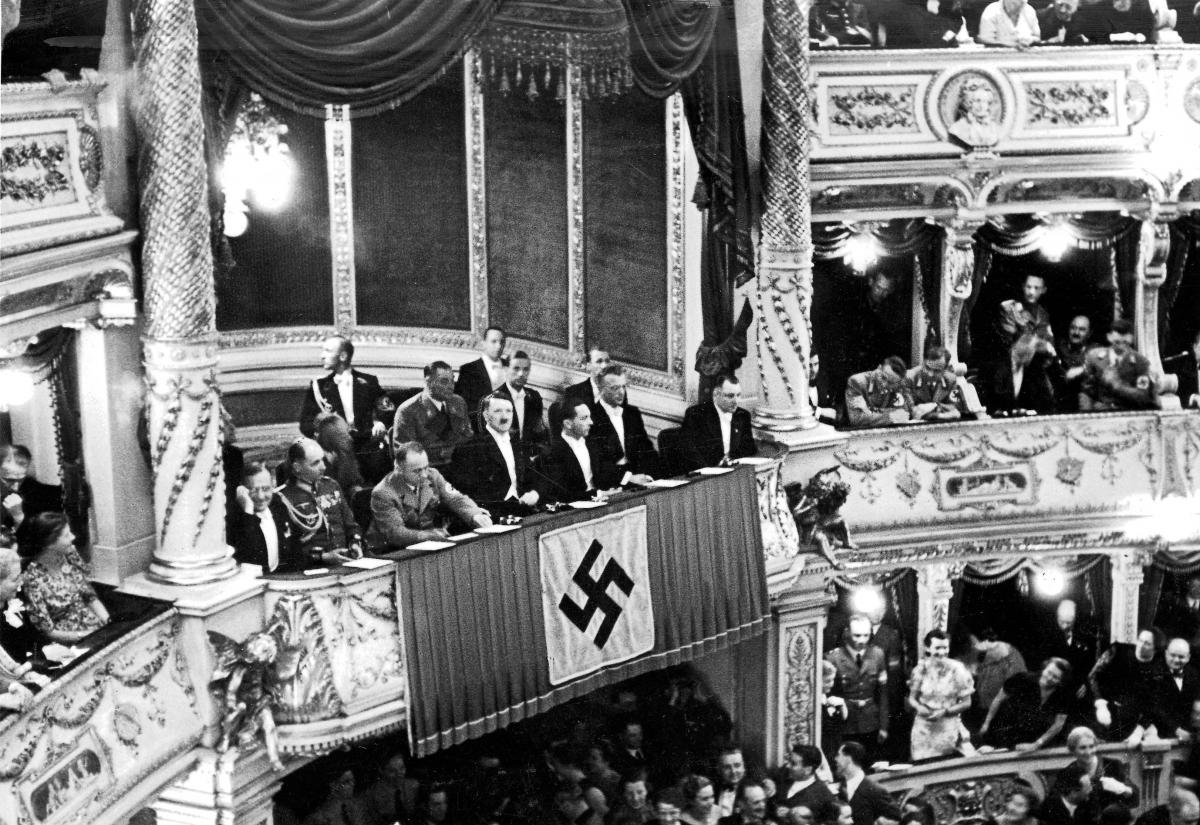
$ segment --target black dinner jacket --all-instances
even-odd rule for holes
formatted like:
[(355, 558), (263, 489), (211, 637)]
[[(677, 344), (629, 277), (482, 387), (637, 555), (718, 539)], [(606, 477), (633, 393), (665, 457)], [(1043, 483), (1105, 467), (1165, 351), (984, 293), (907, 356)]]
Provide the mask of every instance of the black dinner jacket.
[(563, 405), (566, 406), (570, 399), (577, 399), (576, 402), (582, 401), (590, 405), (597, 403), (594, 390), (590, 377), (578, 383), (570, 385), (563, 391)]
[(481, 357), (460, 366), (454, 390), (455, 394), (461, 396), (465, 401), (469, 420), (475, 433), (482, 433), (485, 425), (479, 421), (479, 401), (493, 391), (490, 375)]
[[(688, 407), (683, 420), (681, 439), (687, 471), (717, 465), (724, 455), (718, 412), (714, 404), (710, 402)], [(733, 413), (730, 430), (730, 444), (729, 457), (733, 459), (756, 455), (757, 451), (752, 435), (750, 412), (739, 407)]]
[(1183, 667), (1182, 687), (1177, 686), (1164, 661), (1158, 683), (1159, 695), (1154, 710), (1153, 719), (1161, 738), (1172, 738), (1177, 728), (1190, 729), (1190, 719), (1193, 703), (1200, 699), (1200, 673), (1189, 664)]
[(1043, 825), (1095, 825), (1098, 818), (1098, 811), (1091, 800), (1086, 800), (1078, 805), (1073, 815), (1069, 813), (1063, 801), (1061, 794), (1054, 792), (1044, 802), (1038, 817)]
[[(60, 511), (64, 510), (63, 497), (63, 488), (59, 485), (45, 484), (31, 477), (26, 477), (21, 483), (17, 491), (22, 500), (22, 506), (24, 517), (20, 525), (14, 531), (19, 544), (24, 545), (29, 541), (34, 517), (43, 512)], [(0, 507), (0, 526), (13, 529), (14, 521), (6, 509)], [(10, 491), (6, 485), (0, 485), (0, 499), (6, 497)]]
[(281, 502), (277, 498), (268, 505), (277, 530), (279, 553), (279, 562), (275, 571), (268, 571), (266, 542), (260, 527), (260, 521), (256, 515), (240, 512), (231, 515), (229, 542), (234, 548), (234, 557), (238, 562), (259, 565), (265, 572), (298, 572), (304, 570), (305, 558), (298, 543), (294, 541), (287, 514)]
[(1034, 410), (1043, 414), (1057, 412), (1057, 395), (1054, 381), (1048, 368), (1048, 359), (1044, 356), (1038, 355), (1025, 368), (1021, 389), (1019, 395), (1014, 395), (1012, 367), (1010, 361), (1006, 359), (996, 366), (988, 386), (987, 407), (990, 412), (1009, 411), (1017, 409)]
[[(534, 444), (542, 445), (549, 441), (549, 432), (543, 419), (544, 402), (540, 394), (535, 390), (527, 386), (525, 390), (523, 421), (524, 425), (521, 429), (519, 420), (514, 409), (514, 414), (511, 429), (516, 438), (527, 448)], [(503, 397), (512, 400), (511, 391), (507, 382), (494, 392), (499, 397)]]
[[(356, 442), (370, 437), (375, 413), (375, 402), (382, 393), (382, 389), (376, 376), (352, 369), (353, 381), (354, 433)], [(322, 408), (314, 395), (311, 383), (306, 390), (299, 420), (301, 433), (311, 438), (315, 437), (314, 419)], [(340, 394), (334, 381), (333, 371), (317, 380), (316, 384), (322, 398), (332, 411), (346, 418)]]
[(622, 412), (625, 440), (624, 449), (609, 417), (599, 401), (591, 405), (593, 424), (589, 436), (589, 441), (595, 441), (600, 447), (602, 453), (606, 451), (619, 461), (623, 456), (627, 461), (626, 470), (633, 473), (643, 473), (653, 476), (659, 475), (659, 457), (646, 431), (640, 410), (628, 402), (623, 405)]
[[(503, 502), (511, 482), (503, 455), (491, 434), (485, 430), (456, 448), (447, 474), (455, 486), (484, 508)], [(531, 480), (532, 473), (527, 455), (519, 443), (509, 435), (514, 451), (514, 462), (517, 472), (516, 487), (519, 496), (532, 489)]]
[(895, 820), (901, 819), (901, 812), (898, 805), (891, 795), (881, 786), (869, 777), (864, 777), (849, 803), (855, 825), (873, 825), (879, 817)]
[[(539, 474), (537, 487), (541, 497), (547, 501), (559, 501), (568, 502), (586, 499), (591, 491), (586, 485), (582, 469), (574, 453), (562, 437), (556, 437), (551, 440), (549, 449), (544, 458), (543, 471)], [(593, 489), (611, 489), (619, 484), (622, 474), (615, 462), (615, 458), (603, 450), (603, 445), (589, 439), (585, 443), (591, 460), (593, 479)]]
[(1186, 357), (1179, 360), (1178, 365), (1174, 371), (1178, 379), (1179, 384), (1178, 391), (1178, 396), (1182, 405), (1186, 408), (1189, 398), (1193, 395), (1200, 393), (1200, 387), (1198, 381), (1197, 362), (1193, 354), (1189, 352)]

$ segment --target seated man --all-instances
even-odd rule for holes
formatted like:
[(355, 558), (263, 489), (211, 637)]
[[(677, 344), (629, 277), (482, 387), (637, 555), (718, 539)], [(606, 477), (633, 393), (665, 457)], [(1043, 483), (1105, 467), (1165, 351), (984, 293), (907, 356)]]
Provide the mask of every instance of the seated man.
[(424, 368), (426, 386), (423, 391), (404, 402), (396, 411), (392, 434), (394, 444), (410, 441), (418, 441), (425, 447), (431, 466), (444, 467), (450, 463), (455, 447), (471, 438), (471, 429), (464, 400), (453, 392), (454, 378), (452, 367), (443, 361), (435, 361)]
[(1134, 333), (1132, 321), (1121, 319), (1113, 322), (1107, 337), (1110, 346), (1093, 348), (1087, 354), (1078, 400), (1080, 412), (1126, 409), (1158, 409), (1157, 387), (1148, 359), (1133, 348)]
[(905, 390), (904, 381), (906, 366), (903, 360), (896, 356), (889, 356), (882, 361), (877, 369), (853, 375), (847, 381), (845, 396), (847, 423), (852, 428), (881, 427), (908, 422), (911, 417), (912, 403)]
[(615, 457), (602, 452), (602, 445), (588, 439), (592, 426), (591, 408), (581, 399), (576, 399), (575, 405), (564, 407), (560, 437), (553, 440), (545, 457), (545, 469), (540, 478), (539, 487), (542, 498), (547, 501), (575, 501), (589, 498), (598, 491), (610, 489), (618, 486), (623, 474), (617, 467)]
[(1059, 341), (1056, 346), (1058, 370), (1062, 373), (1062, 383), (1059, 401), (1059, 408), (1064, 411), (1077, 411), (1078, 396), (1084, 372), (1087, 352), (1092, 346), (1091, 339), (1092, 327), (1090, 319), (1085, 315), (1079, 315), (1072, 318), (1066, 338)]
[(1022, 285), (1022, 298), (1005, 300), (1000, 305), (997, 326), (998, 335), (1003, 344), (1010, 347), (1024, 334), (1035, 333), (1052, 340), (1049, 312), (1039, 303), (1046, 291), (1045, 280), (1043, 276), (1031, 273), (1026, 276)]
[(32, 452), (23, 445), (0, 444), (0, 528), (12, 533), (21, 547), (24, 554), (29, 555), (28, 531), (34, 517), (42, 512), (62, 510), (62, 486), (43, 484), (31, 475)]
[(1045, 825), (1095, 825), (1099, 812), (1091, 801), (1092, 789), (1092, 779), (1087, 770), (1073, 762), (1058, 772), (1051, 790), (1043, 804), (1038, 818)]
[(1080, 30), (1090, 43), (1155, 42), (1157, 28), (1155, 14), (1146, 0), (1102, 0), (1081, 10)]
[(431, 468), (426, 450), (419, 442), (411, 441), (396, 445), (395, 469), (373, 489), (371, 499), (372, 520), (367, 536), (369, 545), (376, 548), (388, 546), (403, 547), (422, 541), (444, 539), (449, 535), (442, 522), (449, 516), (454, 516), (466, 525), (482, 527), (492, 525), (489, 515), (470, 498), (457, 490), (436, 469)]
[(302, 571), (305, 565), (305, 558), (292, 538), (292, 531), (286, 508), (276, 496), (274, 480), (271, 472), (262, 462), (250, 462), (244, 469), (242, 480), (249, 509), (234, 514), (230, 521), (227, 541), (234, 547), (234, 557), (238, 562), (259, 565), (264, 573)]
[(1178, 395), (1181, 405), (1186, 409), (1193, 409), (1200, 408), (1200, 331), (1192, 340), (1190, 351), (1165, 359), (1164, 363), (1170, 362), (1172, 372), (1178, 377)]
[(519, 443), (515, 443), (511, 431), (513, 408), (512, 401), (493, 393), (481, 400), (481, 418), (484, 428), (479, 434), (458, 448), (448, 472), (462, 490), (494, 514), (527, 515), (538, 503), (541, 496), (533, 486), (533, 473), (529, 458)]
[(871, 27), (865, 7), (854, 0), (819, 0), (812, 8), (810, 22), (810, 38), (818, 45), (827, 47), (846, 46), (870, 46), (873, 42)]
[(756, 455), (757, 449), (753, 437), (750, 413), (737, 405), (741, 397), (741, 388), (736, 376), (729, 374), (717, 381), (711, 393), (711, 400), (688, 408), (683, 419), (681, 437), (686, 469), (690, 470), (722, 464), (734, 459)]
[(593, 423), (590, 439), (598, 443), (601, 449), (617, 456), (617, 465), (626, 474), (621, 483), (645, 484), (660, 470), (658, 455), (646, 431), (640, 410), (635, 406), (627, 402), (627, 379), (624, 369), (618, 365), (611, 365), (602, 371), (600, 381), (600, 397), (591, 408)]
[(1025, 333), (1012, 345), (1009, 358), (996, 365), (987, 388), (988, 409), (993, 415), (1020, 412), (1053, 413), (1057, 411), (1057, 374), (1054, 361), (1055, 351), (1049, 341), (1033, 333)]
[(950, 367), (950, 354), (943, 346), (930, 344), (925, 347), (922, 365), (909, 370), (905, 375), (904, 388), (912, 403), (912, 419), (933, 422), (959, 419), (961, 415), (957, 379)]
[(279, 490), (281, 503), (287, 513), (293, 540), (310, 567), (321, 564), (336, 565), (362, 556), (360, 531), (348, 502), (337, 482), (325, 476), (325, 452), (315, 440), (302, 437), (292, 444), (287, 454), (288, 482)]
[(1037, 15), (1043, 43), (1060, 43), (1066, 45), (1078, 45), (1085, 44), (1089, 41), (1082, 31), (1081, 24), (1082, 17), (1079, 13), (1080, 0), (1055, 0), (1055, 2), (1038, 11)]
[(494, 393), (499, 397), (507, 398), (513, 403), (514, 413), (512, 424), (513, 436), (531, 456), (545, 447), (549, 440), (549, 431), (543, 419), (544, 403), (540, 392), (527, 386), (531, 368), (531, 359), (525, 351), (517, 350), (509, 360), (505, 381)]

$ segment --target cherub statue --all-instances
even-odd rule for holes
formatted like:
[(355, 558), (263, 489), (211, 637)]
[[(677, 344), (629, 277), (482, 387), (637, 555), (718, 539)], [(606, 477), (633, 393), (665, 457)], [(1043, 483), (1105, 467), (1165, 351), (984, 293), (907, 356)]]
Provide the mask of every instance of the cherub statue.
[(282, 770), (283, 766), (279, 756), (272, 705), (277, 699), (276, 690), (280, 681), (294, 676), (299, 660), (298, 652), (282, 649), (271, 628), (265, 631), (253, 634), (240, 644), (222, 634), (210, 631), (209, 637), (216, 653), (216, 665), (208, 686), (221, 711), (221, 737), (216, 749), (220, 754), (232, 747), (248, 747), (260, 730), (271, 763), (276, 770)]
[(851, 539), (840, 509), (849, 496), (851, 486), (841, 478), (838, 467), (830, 467), (816, 473), (801, 490), (798, 484), (789, 485), (786, 490), (793, 515), (803, 543), (808, 542), (837, 569), (846, 566), (836, 558), (835, 549), (842, 548), (850, 550), (857, 549), (857, 545)]

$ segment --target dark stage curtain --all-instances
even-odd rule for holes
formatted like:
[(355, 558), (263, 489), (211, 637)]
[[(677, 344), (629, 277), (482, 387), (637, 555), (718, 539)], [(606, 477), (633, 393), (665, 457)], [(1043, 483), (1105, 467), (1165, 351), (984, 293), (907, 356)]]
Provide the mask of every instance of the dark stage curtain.
[(732, 4), (726, 8), (700, 3), (681, 3), (676, 0), (623, 0), (630, 25), (630, 38), (634, 47), (631, 57), (635, 83), (647, 94), (657, 97), (665, 97), (671, 94), (709, 58), (710, 47), (720, 17), (732, 17)]
[(372, 115), (411, 99), (461, 57), (475, 35), (493, 18), (501, 0), (318, 0), (302, 3), (285, 0), (207, 0), (197, 5), (202, 48), (226, 51), (237, 73), (250, 87), (287, 108), (310, 116), (323, 117), (326, 104), (349, 105), (353, 116)]
[(1200, 330), (1200, 276), (1200, 214), (1192, 213), (1180, 217), (1171, 224), (1171, 246), (1168, 261), (1167, 278), (1159, 292), (1159, 336), (1160, 350), (1164, 355), (1173, 354), (1190, 348), (1195, 336)]

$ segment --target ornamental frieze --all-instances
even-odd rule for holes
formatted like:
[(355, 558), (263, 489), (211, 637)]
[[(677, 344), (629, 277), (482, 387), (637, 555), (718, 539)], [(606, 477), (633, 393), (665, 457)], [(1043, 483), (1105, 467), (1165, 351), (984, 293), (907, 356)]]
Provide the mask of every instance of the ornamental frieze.
[(914, 102), (917, 91), (916, 85), (900, 85), (840, 86), (829, 90), (827, 99), (829, 115), (830, 133), (836, 135), (890, 134), (903, 133), (915, 134), (919, 133)]
[(1089, 126), (1118, 126), (1115, 105), (1116, 83), (1047, 81), (1024, 83), (1024, 90), (1028, 103), (1025, 122), (1027, 126), (1042, 128), (1067, 129)]

